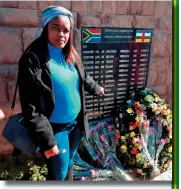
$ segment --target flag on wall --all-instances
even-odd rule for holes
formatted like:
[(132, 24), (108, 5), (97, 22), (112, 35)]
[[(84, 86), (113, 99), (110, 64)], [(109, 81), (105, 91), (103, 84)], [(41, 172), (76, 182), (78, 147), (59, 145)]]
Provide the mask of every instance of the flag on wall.
[(151, 39), (151, 30), (136, 30), (136, 42), (145, 42), (149, 43)]
[(82, 31), (83, 37), (83, 43), (100, 43), (101, 41), (101, 29), (88, 28), (84, 28)]

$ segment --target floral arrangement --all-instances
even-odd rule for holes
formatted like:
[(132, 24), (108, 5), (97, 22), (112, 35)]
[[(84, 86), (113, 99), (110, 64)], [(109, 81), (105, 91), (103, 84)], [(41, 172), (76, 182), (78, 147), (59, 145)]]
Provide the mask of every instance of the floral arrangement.
[[(119, 143), (120, 134), (119, 130), (115, 128), (114, 123), (114, 119), (112, 118), (106, 118), (103, 120), (98, 120), (94, 122), (90, 123), (90, 128), (91, 132), (90, 137), (88, 142), (85, 136), (82, 137), (82, 138), (81, 150), (82, 152), (76, 155), (74, 159), (74, 179), (77, 180), (90, 180), (94, 181), (107, 180), (105, 181), (112, 180), (132, 180), (126, 173), (117, 157), (116, 152), (116, 147)], [(94, 160), (95, 164), (92, 163), (86, 158), (83, 159), (83, 156), (85, 156), (84, 150), (85, 148), (92, 160)], [(81, 154), (83, 155), (81, 159)]]
[(165, 103), (165, 100), (160, 98), (157, 94), (148, 89), (136, 91), (131, 94), (131, 98), (127, 102), (125, 106), (120, 108), (119, 116), (116, 116), (115, 123), (120, 132), (119, 146), (117, 147), (117, 151), (118, 157), (120, 161), (123, 165), (126, 170), (130, 170), (134, 173), (141, 178), (151, 179), (160, 174), (168, 169), (171, 163), (172, 157), (172, 113), (169, 105)]
[(104, 168), (108, 169), (113, 168), (118, 164), (120, 164), (121, 163), (117, 162), (116, 151), (116, 147), (119, 143), (118, 140), (119, 142), (120, 134), (118, 129), (117, 131), (114, 125), (114, 122), (111, 117), (110, 119), (98, 121), (92, 124), (90, 124), (90, 128), (91, 132), (90, 137), (88, 142), (85, 137), (82, 137), (82, 141), (85, 147), (94, 161), (96, 161), (98, 167), (100, 168)]

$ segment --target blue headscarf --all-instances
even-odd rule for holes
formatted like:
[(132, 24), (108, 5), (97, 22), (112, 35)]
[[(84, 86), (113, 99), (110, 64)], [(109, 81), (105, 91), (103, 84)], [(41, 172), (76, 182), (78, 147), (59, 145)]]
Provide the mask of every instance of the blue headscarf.
[(65, 8), (60, 6), (51, 6), (47, 7), (47, 8), (43, 10), (41, 20), (41, 26), (38, 31), (35, 35), (35, 39), (36, 39), (40, 36), (42, 32), (44, 27), (52, 20), (56, 17), (59, 16), (66, 16), (68, 17), (70, 21), (70, 25), (71, 29), (72, 29), (74, 25), (73, 16), (71, 12)]

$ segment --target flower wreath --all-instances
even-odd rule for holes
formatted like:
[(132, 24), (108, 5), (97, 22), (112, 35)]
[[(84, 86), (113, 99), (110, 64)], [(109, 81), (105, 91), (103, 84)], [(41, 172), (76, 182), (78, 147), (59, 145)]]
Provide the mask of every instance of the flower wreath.
[(172, 157), (172, 113), (169, 105), (165, 103), (165, 100), (160, 98), (157, 94), (148, 89), (144, 89), (131, 94), (131, 98), (129, 99), (124, 107), (121, 107), (120, 111), (119, 116), (116, 117), (115, 122), (118, 129), (119, 127), (120, 135), (119, 144), (117, 150), (118, 157), (125, 169), (130, 170), (138, 176), (147, 179), (151, 179), (160, 174), (168, 169), (171, 163)]

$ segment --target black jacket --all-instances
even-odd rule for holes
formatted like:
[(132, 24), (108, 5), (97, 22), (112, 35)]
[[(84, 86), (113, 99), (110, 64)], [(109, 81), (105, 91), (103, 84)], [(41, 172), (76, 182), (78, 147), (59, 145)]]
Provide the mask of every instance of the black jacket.
[[(23, 54), (19, 62), (19, 66), (18, 79), (20, 100), (22, 111), (24, 115), (25, 124), (33, 141), (44, 151), (50, 149), (57, 144), (54, 136), (52, 128), (48, 120), (51, 115), (53, 111), (55, 102), (53, 85), (52, 82), (48, 59), (46, 56), (42, 56), (41, 52), (31, 48), (27, 53)], [(90, 134), (86, 112), (85, 101), (85, 94), (84, 90), (94, 95), (98, 94), (100, 87), (86, 72), (82, 64), (75, 64), (75, 66), (78, 71), (80, 79), (80, 84), (81, 106), (81, 110), (78, 116), (78, 125), (85, 133), (88, 140)], [(44, 111), (42, 111), (40, 100), (42, 96), (44, 103)]]

